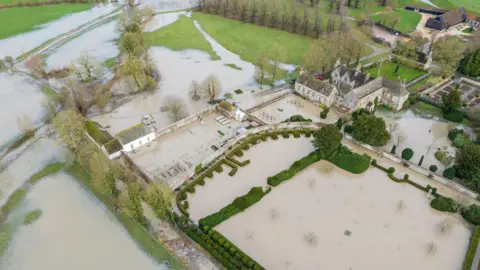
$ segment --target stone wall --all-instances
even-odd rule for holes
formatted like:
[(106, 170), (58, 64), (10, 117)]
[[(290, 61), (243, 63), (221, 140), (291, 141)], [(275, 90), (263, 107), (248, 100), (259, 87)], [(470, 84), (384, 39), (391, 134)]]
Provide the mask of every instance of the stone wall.
[[(451, 79), (449, 78), (442, 80), (441, 82), (421, 92), (424, 96), (425, 95), (432, 92), (444, 84), (444, 86), (444, 87), (448, 85), (449, 84), (445, 84), (446, 83)], [(441, 90), (440, 88), (439, 90)]]

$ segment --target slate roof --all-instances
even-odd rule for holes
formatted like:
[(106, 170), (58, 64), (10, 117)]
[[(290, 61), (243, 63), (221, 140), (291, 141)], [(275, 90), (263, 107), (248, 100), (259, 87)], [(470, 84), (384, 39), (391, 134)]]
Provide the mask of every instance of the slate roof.
[(349, 69), (346, 67), (342, 65), (343, 66), (338, 67), (340, 76), (343, 76), (347, 72), (350, 79), (355, 81), (355, 83), (354, 87), (358, 87), (366, 83), (367, 81), (367, 74), (361, 73), (363, 72), (358, 72), (354, 70)]
[(359, 99), (369, 95), (377, 91), (382, 88), (386, 88), (388, 92), (398, 97), (401, 97), (409, 94), (405, 87), (400, 82), (396, 81), (389, 80), (382, 77), (379, 77), (362, 86), (353, 90), (355, 94), (355, 96)]
[(330, 96), (330, 95), (335, 88), (335, 87), (327, 83), (317, 79), (313, 76), (307, 74), (303, 74), (301, 75), (300, 75), (296, 82), (308, 87), (317, 92), (321, 94), (326, 96)]
[(120, 144), (124, 145), (143, 137), (152, 132), (146, 126), (141, 123), (138, 124), (126, 129), (119, 132), (115, 135), (120, 143)]
[(454, 26), (467, 20), (467, 13), (463, 7), (460, 8), (456, 9), (446, 12), (446, 13), (436, 17), (437, 18), (431, 18), (427, 20), (426, 25), (427, 27), (439, 30), (447, 29), (449, 27)]

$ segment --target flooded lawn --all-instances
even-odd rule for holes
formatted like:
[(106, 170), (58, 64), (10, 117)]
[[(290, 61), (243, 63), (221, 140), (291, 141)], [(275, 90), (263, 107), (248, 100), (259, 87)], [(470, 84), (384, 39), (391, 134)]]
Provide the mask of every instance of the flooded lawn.
[(108, 59), (117, 56), (119, 52), (116, 41), (119, 37), (120, 34), (115, 31), (116, 21), (114, 20), (91, 30), (71, 40), (54, 50), (49, 52), (48, 58), (46, 60), (47, 70), (54, 68), (59, 68), (70, 65), (71, 62), (79, 58), (82, 54), (86, 53), (95, 58), (98, 63), (99, 64)]
[(94, 19), (107, 14), (114, 10), (119, 6), (112, 4), (105, 5), (98, 5), (89, 10), (68, 15), (58, 20), (39, 26), (37, 30), (14, 36), (6, 39), (0, 40), (0, 58), (8, 56), (16, 57), (31, 50), (45, 42), (61, 34), (66, 33)]
[(320, 122), (335, 123), (339, 117), (332, 109), (325, 119), (321, 119), (319, 114), (323, 111), (320, 107), (316, 106), (310, 102), (301, 98), (301, 97), (294, 95), (290, 95), (269, 105), (259, 109), (252, 113), (255, 116), (262, 120), (268, 124), (279, 123), (284, 121), (294, 115), (300, 115), (315, 122)]
[(12, 241), (1, 261), (0, 268), (7, 270), (79, 270), (90, 269), (94, 270), (115, 269), (120, 270), (143, 269), (164, 269), (141, 251), (128, 234), (109, 211), (104, 208), (98, 200), (86, 191), (68, 175), (60, 173), (46, 178), (41, 181), (28, 193), (24, 203), (18, 211), (29, 211), (33, 209), (40, 209), (44, 212), (41, 217), (30, 225), (26, 226), (21, 225), (14, 234)]
[[(341, 170), (329, 163), (322, 161), (311, 166), (288, 181), (273, 189), (271, 193), (246, 211), (235, 215), (215, 228), (267, 269), (350, 269), (361, 270), (384, 269), (398, 270), (411, 269), (443, 269), (448, 270), (461, 268), (471, 233), (456, 217), (440, 213), (430, 207), (428, 195), (409, 185), (401, 185), (390, 180), (384, 172), (373, 167), (361, 175), (354, 175)], [(193, 214), (196, 205), (223, 195), (223, 191), (214, 196), (190, 203)], [(438, 226), (444, 221), (451, 225), (451, 231), (443, 234)], [(235, 189), (230, 186), (223, 189), (228, 190)], [(226, 204), (218, 202), (222, 207)], [(202, 189), (197, 190), (198, 195)]]
[[(244, 167), (240, 167), (236, 174), (232, 177), (228, 175), (230, 169), (225, 164), (223, 173), (214, 173), (212, 178), (205, 178), (205, 186), (196, 186), (196, 193), (188, 195), (190, 218), (196, 222), (200, 219), (219, 210), (231, 202), (237, 197), (244, 195), (253, 187), (260, 186), (266, 186), (268, 177), (288, 168), (293, 162), (305, 156), (309, 153), (314, 150), (309, 138), (302, 137), (298, 138), (292, 138), (284, 139), (279, 137), (278, 140), (269, 140), (252, 147), (248, 150), (244, 151), (244, 156), (237, 160), (250, 160), (250, 164)], [(267, 269), (276, 269), (272, 268), (267, 267)], [(254, 255), (247, 252), (247, 254)]]
[[(401, 152), (406, 148), (410, 148), (414, 151), (414, 155), (411, 161), (418, 164), (422, 155), (424, 155), (423, 167), (427, 168), (431, 165), (436, 165), (441, 173), (446, 166), (436, 159), (434, 155), (437, 150), (447, 151), (449, 155), (454, 156), (456, 149), (452, 146), (452, 142), (447, 137), (449, 128), (449, 124), (436, 118), (429, 119), (418, 117), (410, 111), (396, 113), (385, 111), (377, 111), (376, 115), (384, 118), (388, 129), (390, 124), (399, 125), (392, 135), (392, 139), (387, 145), (383, 147), (384, 150), (390, 152), (394, 144), (397, 145), (397, 156), (401, 156)], [(398, 139), (400, 136), (400, 146), (398, 146)]]
[(0, 74), (0, 83), (1, 87), (0, 98), (0, 106), (2, 114), (0, 124), (0, 146), (5, 144), (17, 136), (21, 134), (17, 118), (25, 116), (29, 118), (34, 126), (41, 123), (43, 112), (42, 103), (45, 98), (45, 96), (40, 87), (29, 77), (25, 75), (16, 73), (10, 74), (4, 72)]

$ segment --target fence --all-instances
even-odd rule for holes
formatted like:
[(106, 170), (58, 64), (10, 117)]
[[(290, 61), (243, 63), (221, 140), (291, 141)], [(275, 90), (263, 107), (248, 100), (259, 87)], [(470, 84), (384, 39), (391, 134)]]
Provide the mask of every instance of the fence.
[[(245, 111), (248, 113), (251, 113), (259, 109), (269, 105), (288, 96), (292, 94), (293, 93), (285, 93), (285, 94), (278, 96), (265, 102), (255, 106)], [(282, 90), (286, 88), (286, 87), (282, 89), (280, 90)]]
[(358, 142), (351, 137), (350, 135), (346, 134), (346, 138), (352, 142), (360, 146), (370, 150), (397, 163), (403, 163), (408, 164), (408, 168), (427, 177), (436, 181), (460, 193), (470, 197), (477, 200), (478, 194), (450, 180), (449, 180), (438, 174), (430, 171), (411, 162), (395, 156), (381, 149), (368, 145)]

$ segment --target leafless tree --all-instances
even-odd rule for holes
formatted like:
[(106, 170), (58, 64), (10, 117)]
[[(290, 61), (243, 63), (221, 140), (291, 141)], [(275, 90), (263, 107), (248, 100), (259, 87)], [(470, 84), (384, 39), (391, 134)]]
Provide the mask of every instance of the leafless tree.
[(314, 27), (313, 31), (315, 32), (315, 37), (318, 38), (319, 38), (321, 31), (321, 22), (319, 9), (318, 5), (315, 10), (315, 20)]
[(71, 63), (72, 69), (73, 71), (79, 81), (84, 82), (92, 83), (94, 79), (96, 79), (98, 75), (99, 67), (96, 62), (94, 58), (87, 53), (83, 53), (76, 61)]
[(33, 122), (32, 122), (31, 118), (26, 115), (22, 115), (17, 117), (17, 124), (19, 128), (24, 134), (30, 132), (34, 130)]
[(397, 212), (401, 212), (405, 207), (405, 204), (403, 200), (399, 200), (396, 204), (396, 206)]
[(287, 19), (287, 5), (286, 1), (284, 1), (282, 6), (283, 8), (282, 16), (281, 21), (281, 29), (284, 30), (285, 30)]
[(447, 219), (446, 219), (442, 221), (438, 224), (438, 226), (439, 232), (444, 235), (448, 234), (452, 231), (453, 227), (453, 224), (451, 220)]
[(201, 86), (197, 81), (193, 80), (190, 85), (189, 94), (190, 98), (195, 101), (198, 101), (200, 98)]
[(270, 216), (273, 221), (275, 221), (279, 218), (279, 214), (277, 210), (273, 208), (268, 212), (270, 212)]
[(30, 71), (31, 72), (35, 74), (43, 75), (45, 72), (42, 64), (42, 60), (39, 54), (36, 54), (29, 57), (28, 58), (25, 62), (25, 65)]
[(209, 100), (213, 100), (220, 94), (221, 90), (221, 85), (219, 80), (218, 77), (212, 74), (208, 76), (202, 84), (201, 88), (202, 96), (209, 99)]
[(316, 246), (318, 241), (317, 240), (317, 236), (312, 232), (309, 233), (304, 236), (304, 238), (305, 240), (309, 246)]
[(297, 29), (297, 8), (295, 0), (292, 4), (292, 15), (291, 20), (292, 28), (292, 32), (296, 33)]
[(257, 8), (256, 1), (258, 0), (252, 0), (252, 4), (251, 11), (250, 21), (251, 23), (255, 23)]
[(185, 118), (186, 114), (185, 109), (185, 105), (184, 100), (176, 96), (167, 96), (165, 100), (163, 106), (167, 108), (173, 121), (175, 122)]
[(436, 253), (437, 249), (437, 245), (435, 243), (431, 242), (430, 241), (427, 245), (427, 251), (429, 254), (433, 254), (432, 255)]
[(399, 124), (397, 123), (390, 123), (388, 127), (389, 134), (390, 133), (392, 134), (393, 133), (399, 128)]
[(99, 110), (103, 113), (103, 112), (105, 108), (108, 104), (111, 98), (111, 92), (107, 85), (97, 85), (94, 90), (93, 103), (97, 106)]
[(309, 26), (308, 13), (308, 8), (305, 6), (304, 5), (303, 12), (303, 31), (304, 29), (303, 34), (306, 35), (307, 35), (309, 28), (308, 30)]
[(278, 44), (274, 44), (272, 48), (273, 52), (274, 52), (273, 65), (272, 81), (275, 81), (276, 75), (277, 75), (277, 71), (280, 69), (280, 65), (285, 61), (286, 53), (285, 49), (282, 46)]
[(248, 0), (245, 0), (240, 6), (240, 20), (244, 22), (246, 22), (246, 18), (248, 6)]
[(258, 21), (259, 24), (261, 25), (265, 25), (265, 23), (267, 12), (267, 6), (264, 0), (262, 0), (260, 7), (260, 15)]

